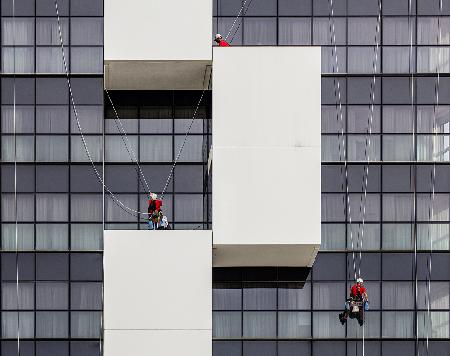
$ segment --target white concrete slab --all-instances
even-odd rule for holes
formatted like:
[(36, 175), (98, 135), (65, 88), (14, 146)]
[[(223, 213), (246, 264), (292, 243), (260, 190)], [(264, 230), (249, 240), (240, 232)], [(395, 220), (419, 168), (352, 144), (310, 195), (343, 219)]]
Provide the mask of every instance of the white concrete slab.
[(282, 47), (236, 48), (214, 48), (213, 85), (213, 196), (214, 266), (311, 266), (319, 249), (321, 236), (321, 190), (320, 121), (321, 91), (320, 48)]
[(182, 231), (178, 230), (164, 231), (110, 231), (104, 231), (104, 320), (105, 330), (211, 330), (212, 291), (211, 281), (212, 231)]
[(196, 356), (212, 356), (212, 334), (211, 330), (105, 330), (104, 341), (104, 356), (147, 356), (151, 355), (164, 356), (195, 355)]

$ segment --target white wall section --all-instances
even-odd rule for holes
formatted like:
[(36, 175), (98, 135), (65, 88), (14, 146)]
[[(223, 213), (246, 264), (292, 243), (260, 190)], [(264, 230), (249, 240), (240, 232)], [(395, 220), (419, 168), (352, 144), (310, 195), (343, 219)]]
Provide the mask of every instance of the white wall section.
[(182, 349), (190, 354), (211, 356), (212, 323), (211, 319), (212, 301), (211, 271), (212, 265), (212, 231), (127, 231), (113, 230), (104, 232), (104, 308), (105, 356), (125, 355), (122, 350), (131, 350), (127, 345), (133, 345), (132, 349), (137, 351), (134, 355), (156, 355), (178, 356)]
[(320, 48), (308, 47), (233, 47), (235, 48), (214, 48), (213, 84), (213, 225), (215, 250), (213, 264), (217, 266), (311, 266), (320, 245), (321, 208), (320, 163), (321, 71)]

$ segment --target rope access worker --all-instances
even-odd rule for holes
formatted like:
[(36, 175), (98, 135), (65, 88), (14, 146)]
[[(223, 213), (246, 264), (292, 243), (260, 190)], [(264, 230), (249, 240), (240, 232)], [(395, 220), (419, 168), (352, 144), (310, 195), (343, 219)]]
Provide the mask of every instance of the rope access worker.
[(228, 47), (231, 45), (226, 41), (224, 40), (221, 34), (216, 34), (215, 37), (215, 42), (219, 44), (217, 45), (220, 47)]
[(363, 284), (364, 284), (363, 278), (358, 278), (355, 283), (351, 288), (350, 292), (350, 296), (347, 300), (345, 304), (345, 309), (343, 313), (339, 314), (339, 318), (342, 325), (344, 325), (348, 318), (353, 311), (352, 302), (361, 302), (361, 308), (357, 316), (359, 324), (362, 325), (363, 323), (363, 309), (368, 307), (368, 295), (366, 289)]
[(162, 204), (163, 206), (162, 200), (158, 199), (157, 194), (153, 193), (152, 193), (148, 202), (148, 225), (150, 230), (155, 230), (157, 229), (160, 217), (161, 210)]

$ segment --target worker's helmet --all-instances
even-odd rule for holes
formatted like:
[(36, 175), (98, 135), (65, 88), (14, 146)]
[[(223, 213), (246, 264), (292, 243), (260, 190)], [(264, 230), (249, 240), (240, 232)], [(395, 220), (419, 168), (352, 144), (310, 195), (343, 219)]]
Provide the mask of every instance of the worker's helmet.
[(155, 193), (151, 193), (151, 195), (150, 195), (153, 200), (156, 200), (157, 198), (157, 194)]
[(222, 37), (222, 35), (220, 34), (216, 34), (215, 36), (215, 40), (221, 39)]
[(363, 282), (364, 282), (362, 278), (359, 278), (355, 281), (358, 283), (363, 284)]

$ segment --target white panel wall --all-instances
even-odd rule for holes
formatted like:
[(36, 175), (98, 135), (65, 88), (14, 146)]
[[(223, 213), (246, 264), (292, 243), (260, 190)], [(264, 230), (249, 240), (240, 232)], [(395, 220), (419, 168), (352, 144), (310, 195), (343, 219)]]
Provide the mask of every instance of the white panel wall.
[(105, 61), (131, 60), (135, 61), (164, 60), (211, 60), (212, 36), (212, 0), (105, 0), (104, 5), (104, 40)]
[[(320, 91), (321, 71), (320, 48), (284, 47), (235, 47), (231, 48), (215, 48), (213, 55), (213, 138), (213, 224), (215, 252), (214, 265), (220, 266), (235, 265), (311, 265), (320, 244), (321, 209), (320, 163), (320, 118), (321, 112)], [(283, 255), (280, 245), (291, 246), (292, 256)], [(239, 246), (245, 248), (246, 256), (239, 250)], [(258, 246), (252, 254), (251, 245)], [(262, 244), (268, 248), (261, 249)]]
[(197, 355), (211, 355), (212, 322), (211, 315), (212, 306), (211, 271), (212, 231), (173, 231), (105, 231), (104, 252), (104, 308), (105, 356), (124, 356), (131, 349), (137, 351), (133, 355), (156, 355), (178, 356), (181, 350), (190, 351)]

